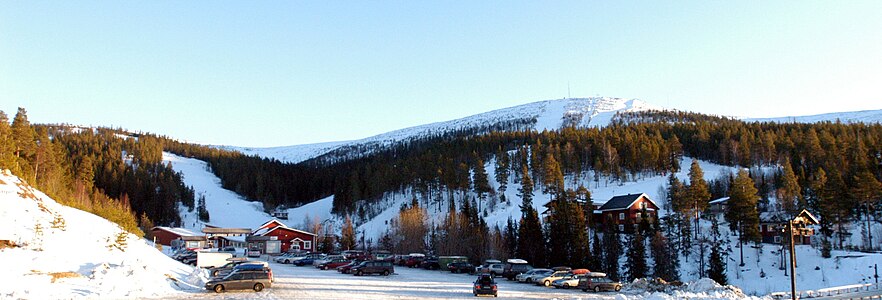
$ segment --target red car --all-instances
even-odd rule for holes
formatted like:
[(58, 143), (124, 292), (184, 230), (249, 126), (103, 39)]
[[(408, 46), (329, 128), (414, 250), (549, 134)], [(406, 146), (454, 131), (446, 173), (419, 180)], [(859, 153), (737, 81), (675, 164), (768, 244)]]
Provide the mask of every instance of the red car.
[(419, 267), (420, 265), (426, 258), (425, 256), (409, 256), (405, 261), (404, 265), (411, 268)]
[(317, 266), (316, 267), (323, 270), (335, 269), (338, 267), (343, 266), (348, 264), (352, 261), (351, 260), (341, 259), (335, 259), (321, 264)]

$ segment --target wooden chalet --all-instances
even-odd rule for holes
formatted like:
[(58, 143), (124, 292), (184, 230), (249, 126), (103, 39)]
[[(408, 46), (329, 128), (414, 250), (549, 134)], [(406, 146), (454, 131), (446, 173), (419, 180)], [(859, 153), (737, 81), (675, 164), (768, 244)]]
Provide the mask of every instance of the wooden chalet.
[(607, 228), (612, 228), (621, 232), (632, 232), (636, 227), (644, 218), (648, 218), (651, 223), (658, 215), (659, 206), (644, 193), (640, 194), (632, 194), (616, 196), (612, 198), (604, 204), (600, 206), (595, 216), (599, 215), (602, 227)]
[[(769, 243), (778, 244), (785, 242), (783, 238), (787, 233), (785, 232), (788, 221), (788, 214), (781, 212), (764, 212), (760, 214), (760, 230), (762, 237), (762, 243)], [(808, 226), (819, 224), (819, 220), (804, 208), (793, 220), (793, 240), (795, 245), (811, 245), (811, 238), (815, 233), (814, 229)]]
[(246, 238), (247, 247), (250, 249), (256, 249), (267, 254), (274, 254), (297, 250), (306, 251), (315, 251), (316, 241), (316, 234), (296, 229), (289, 227), (277, 219), (273, 219), (261, 225)]

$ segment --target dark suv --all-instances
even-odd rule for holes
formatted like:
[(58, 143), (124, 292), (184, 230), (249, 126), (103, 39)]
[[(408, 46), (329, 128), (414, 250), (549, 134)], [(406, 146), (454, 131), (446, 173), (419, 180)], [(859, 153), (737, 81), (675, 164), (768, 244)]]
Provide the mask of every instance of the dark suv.
[(493, 277), (489, 274), (480, 274), (474, 283), (473, 289), (473, 293), (475, 296), (484, 295), (492, 295), (496, 298), (498, 296), (497, 285)]
[(394, 272), (394, 268), (392, 263), (387, 261), (366, 261), (350, 269), (350, 273), (354, 274), (358, 276), (370, 274), (380, 274), (384, 276), (388, 276)]
[(252, 270), (236, 270), (228, 275), (221, 278), (212, 279), (205, 284), (205, 288), (220, 293), (226, 290), (245, 289), (252, 289), (256, 292), (260, 292), (265, 288), (271, 287), (272, 283), (271, 276), (271, 271), (264, 269)]
[(525, 261), (523, 263), (517, 262), (518, 263), (509, 262), (504, 265), (503, 270), (502, 276), (509, 280), (513, 280), (518, 274), (524, 273), (534, 268)]

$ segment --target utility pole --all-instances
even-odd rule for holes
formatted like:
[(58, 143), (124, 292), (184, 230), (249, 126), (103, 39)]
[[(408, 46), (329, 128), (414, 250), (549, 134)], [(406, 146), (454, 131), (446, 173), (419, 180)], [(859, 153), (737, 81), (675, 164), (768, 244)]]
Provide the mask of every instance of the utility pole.
[(790, 257), (791, 263), (790, 261), (791, 279), (791, 295), (792, 300), (797, 300), (796, 293), (796, 272), (795, 268), (796, 262), (796, 258), (794, 249), (793, 228), (793, 219), (787, 221), (790, 228)]

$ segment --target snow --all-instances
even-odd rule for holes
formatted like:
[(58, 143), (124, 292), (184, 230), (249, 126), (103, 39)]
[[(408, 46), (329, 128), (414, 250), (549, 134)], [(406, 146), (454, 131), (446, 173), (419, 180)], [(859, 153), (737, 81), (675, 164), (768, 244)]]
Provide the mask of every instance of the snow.
[[(123, 232), (119, 226), (92, 214), (62, 205), (3, 170), (0, 174), (0, 240), (8, 240), (19, 246), (0, 250), (0, 265), (4, 266), (0, 276), (0, 298), (20, 299), (119, 298), (178, 297), (199, 289), (204, 279), (194, 268), (172, 260), (141, 238)], [(121, 233), (127, 245), (120, 248), (111, 247)]]
[[(263, 212), (262, 203), (248, 201), (232, 191), (224, 189), (220, 183), (220, 179), (208, 171), (206, 163), (200, 160), (182, 157), (163, 151), (163, 163), (171, 163), (174, 170), (182, 173), (185, 185), (193, 187), (197, 199), (203, 194), (206, 199), (206, 208), (209, 212), (210, 224), (221, 227), (236, 228), (248, 228), (252, 229), (272, 218), (269, 214)], [(198, 216), (195, 209), (191, 212), (186, 212), (186, 207), (180, 207), (178, 211), (182, 211), (183, 227), (199, 233), (203, 227), (203, 223), (198, 220)]]
[(386, 147), (398, 142), (412, 140), (442, 134), (456, 130), (474, 128), (481, 128), (517, 120), (528, 122), (535, 119), (535, 123), (522, 129), (545, 130), (556, 130), (561, 129), (565, 116), (576, 116), (579, 122), (575, 124), (584, 127), (602, 127), (607, 125), (615, 114), (620, 111), (640, 111), (654, 109), (659, 110), (663, 108), (648, 104), (638, 99), (629, 99), (609, 97), (593, 97), (589, 98), (572, 98), (540, 101), (492, 111), (454, 120), (421, 125), (380, 134), (359, 140), (266, 148), (223, 146), (219, 148), (239, 151), (245, 154), (277, 159), (283, 162), (297, 163), (326, 154), (338, 149), (370, 149)]
[[(388, 276), (355, 276), (330, 270), (319, 270), (310, 266), (302, 267), (280, 264), (270, 261), (275, 277), (273, 286), (258, 294), (250, 291), (230, 292), (223, 296), (238, 299), (417, 299), (452, 299), (475, 298), (472, 294), (472, 283), (475, 279), (474, 275), (454, 274), (444, 271), (415, 269), (395, 266), (395, 274)], [(754, 297), (746, 297), (737, 293), (737, 289), (715, 286), (702, 290), (692, 290), (676, 291), (671, 294), (655, 293), (651, 294), (639, 291), (607, 292), (584, 292), (578, 289), (558, 289), (510, 281), (502, 278), (496, 278), (500, 298), (505, 299), (624, 299), (628, 300), (651, 299), (759, 299)], [(188, 295), (188, 299), (216, 299), (218, 295), (210, 293)]]
[(765, 122), (788, 123), (815, 123), (827, 121), (833, 122), (840, 121), (843, 123), (878, 123), (882, 122), (882, 110), (863, 110), (865, 111), (842, 112), (803, 116), (795, 116), (764, 118), (744, 118), (743, 121), (754, 122)]

